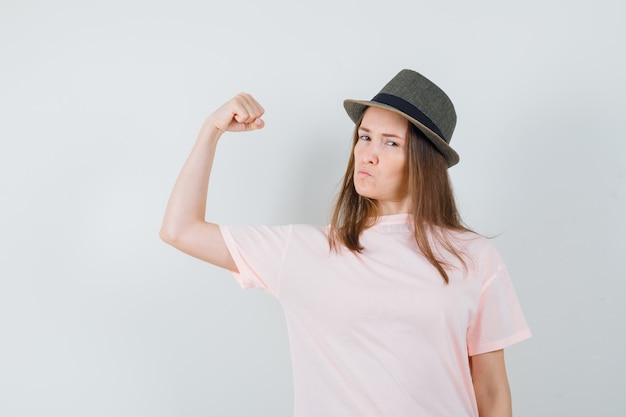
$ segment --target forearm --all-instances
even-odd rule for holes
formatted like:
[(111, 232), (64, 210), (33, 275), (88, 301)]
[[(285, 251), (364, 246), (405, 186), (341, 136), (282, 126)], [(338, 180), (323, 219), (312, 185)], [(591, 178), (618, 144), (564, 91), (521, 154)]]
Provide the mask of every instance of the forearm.
[(479, 417), (512, 417), (512, 409), (510, 392), (507, 385), (496, 392), (483, 393), (481, 394), (477, 393), (477, 400), (479, 413)]
[(218, 129), (205, 123), (200, 132), (194, 146), (183, 167), (174, 185), (165, 213), (160, 235), (166, 240), (171, 240), (184, 231), (187, 226), (204, 221), (206, 214), (206, 205), (209, 181), (215, 155), (217, 144), (222, 132)]

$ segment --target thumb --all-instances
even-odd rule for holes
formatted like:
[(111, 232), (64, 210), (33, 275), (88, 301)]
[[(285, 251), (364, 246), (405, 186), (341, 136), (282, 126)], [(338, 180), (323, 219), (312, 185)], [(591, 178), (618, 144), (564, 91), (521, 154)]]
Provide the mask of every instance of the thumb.
[(248, 130), (256, 130), (261, 129), (263, 128), (265, 123), (264, 122), (261, 118), (257, 118), (251, 123), (246, 124), (247, 131)]

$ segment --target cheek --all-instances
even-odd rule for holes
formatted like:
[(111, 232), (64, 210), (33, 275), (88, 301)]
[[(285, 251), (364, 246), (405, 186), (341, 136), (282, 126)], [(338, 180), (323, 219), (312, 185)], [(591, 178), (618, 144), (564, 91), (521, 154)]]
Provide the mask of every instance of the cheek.
[(389, 164), (390, 168), (390, 172), (393, 172), (394, 176), (402, 177), (406, 179), (408, 170), (407, 171), (406, 159), (403, 154), (402, 156), (396, 156)]

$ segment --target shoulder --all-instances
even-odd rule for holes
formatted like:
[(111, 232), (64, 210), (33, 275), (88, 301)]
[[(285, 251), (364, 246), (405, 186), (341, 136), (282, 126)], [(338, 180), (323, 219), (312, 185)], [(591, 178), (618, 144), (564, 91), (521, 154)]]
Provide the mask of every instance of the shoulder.
[(327, 240), (328, 232), (329, 228), (305, 224), (264, 225), (254, 225), (237, 224), (233, 225), (221, 225), (219, 226), (223, 234), (234, 236), (246, 236), (249, 238), (255, 238), (259, 239), (266, 238), (270, 238), (286, 240), (299, 239), (311, 239), (317, 237), (322, 237)]
[(295, 240), (328, 241), (329, 230), (329, 226), (318, 226), (307, 224), (293, 224), (289, 225), (292, 237)]
[(500, 255), (492, 240), (475, 232), (465, 231), (450, 231), (450, 237), (454, 244), (467, 254), (473, 257), (484, 258), (496, 258), (500, 259)]
[(467, 273), (476, 278), (480, 278), (486, 284), (497, 276), (507, 274), (507, 269), (503, 259), (493, 240), (473, 232), (457, 232), (455, 231), (450, 233), (451, 241), (466, 261)]

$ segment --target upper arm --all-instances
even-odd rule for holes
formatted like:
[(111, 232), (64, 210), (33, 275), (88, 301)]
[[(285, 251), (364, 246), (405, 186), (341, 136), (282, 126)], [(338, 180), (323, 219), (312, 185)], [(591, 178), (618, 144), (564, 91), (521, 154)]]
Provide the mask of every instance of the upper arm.
[(506, 370), (503, 349), (476, 355), (470, 357), (470, 363), (472, 378), (479, 410), (480, 417), (497, 416), (501, 416), (510, 417), (512, 413), (510, 390)]
[(173, 233), (171, 233), (164, 229), (161, 230), (160, 237), (167, 243), (175, 247), (185, 253), (215, 265), (232, 271), (237, 272), (237, 267), (228, 249), (218, 225), (213, 223), (203, 222), (195, 223)]

